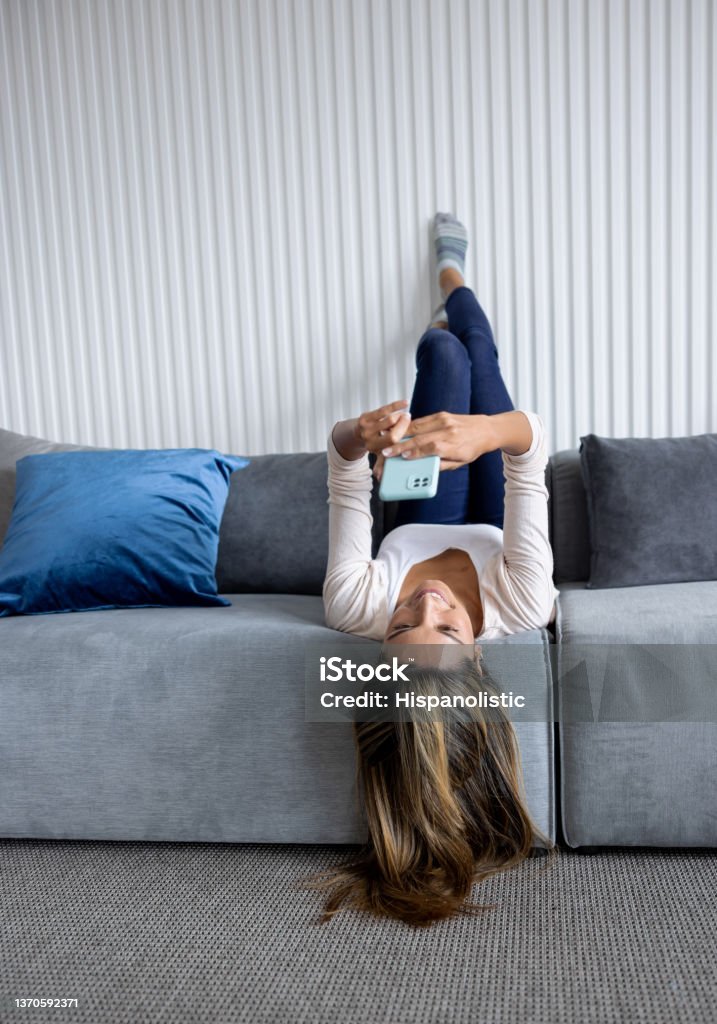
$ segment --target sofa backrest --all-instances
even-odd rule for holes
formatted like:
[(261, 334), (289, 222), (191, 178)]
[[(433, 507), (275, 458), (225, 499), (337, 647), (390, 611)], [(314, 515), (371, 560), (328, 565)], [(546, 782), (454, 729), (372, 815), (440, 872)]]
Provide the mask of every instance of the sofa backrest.
[(81, 450), (83, 446), (50, 442), (33, 436), (20, 434), (0, 429), (0, 548), (10, 521), (15, 492), (15, 466), (17, 461), (27, 455), (58, 451)]
[[(228, 499), (220, 529), (220, 541), (216, 574), (219, 593), (295, 593), (321, 595), (326, 570), (328, 542), (327, 463), (326, 451), (312, 453), (276, 454), (250, 457), (249, 466), (233, 475)], [(378, 550), (383, 528), (383, 511), (374, 482), (371, 505), (373, 517), (373, 554)]]
[[(321, 594), (325, 572), (328, 537), (327, 470), (325, 451), (310, 453), (252, 456), (249, 467), (234, 473), (220, 530), (220, 542), (216, 574), (219, 593), (282, 593)], [(546, 483), (549, 493), (549, 529), (554, 555), (555, 583), (588, 580), (590, 567), (587, 509), (578, 448), (553, 453), (546, 469)], [(15, 462), (24, 455), (86, 447), (52, 442), (0, 429), (0, 547), (10, 519), (15, 487)], [(385, 530), (390, 530), (397, 504), (380, 502), (375, 483), (371, 503), (373, 518), (373, 550), (374, 556)]]
[(562, 582), (587, 580), (590, 575), (590, 557), (587, 504), (580, 466), (580, 454), (578, 449), (569, 449), (555, 453), (550, 457), (546, 473), (546, 483), (550, 494), (549, 509), (550, 538), (554, 557), (554, 579), (557, 586)]

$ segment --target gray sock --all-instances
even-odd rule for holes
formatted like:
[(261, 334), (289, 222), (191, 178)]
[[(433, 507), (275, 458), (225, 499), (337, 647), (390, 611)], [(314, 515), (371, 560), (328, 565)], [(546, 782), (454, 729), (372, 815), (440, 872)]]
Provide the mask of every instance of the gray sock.
[[(465, 256), (468, 244), (468, 233), (464, 225), (453, 215), (449, 213), (436, 213), (434, 220), (434, 239), (437, 261), (437, 272), (439, 276), (444, 269), (451, 268), (457, 270), (465, 279)], [(446, 298), (444, 290), (440, 288), (442, 297)]]

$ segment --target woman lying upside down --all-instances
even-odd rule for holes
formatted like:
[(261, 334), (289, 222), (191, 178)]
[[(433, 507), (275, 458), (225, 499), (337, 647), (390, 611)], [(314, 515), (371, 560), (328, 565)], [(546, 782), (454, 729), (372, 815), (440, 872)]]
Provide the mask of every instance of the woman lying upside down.
[[(404, 644), (455, 646), (450, 669), (419, 665), (411, 670), (411, 688), (418, 693), (469, 694), (492, 688), (480, 665), (480, 641), (547, 626), (555, 617), (552, 552), (548, 537), (545, 431), (535, 412), (515, 411), (500, 372), (497, 351), (488, 319), (463, 277), (468, 232), (450, 214), (436, 214), (434, 232), (440, 289), (444, 300), (418, 344), (416, 377), (411, 403), (396, 401), (334, 426), (327, 444), (330, 515), (329, 557), (323, 593), (327, 626), (384, 642), (386, 651)], [(358, 858), (322, 883), (329, 889), (326, 916), (346, 905), (421, 925), (477, 906), (466, 902), (473, 883), (525, 859), (536, 841), (551, 847), (530, 820), (523, 793), (519, 753), (512, 724), (505, 716), (474, 709), (456, 716), (403, 722), (371, 721), (355, 723), (359, 774), (368, 818), (369, 844)], [(370, 451), (377, 455), (372, 473), (380, 478), (387, 457), (440, 456), (440, 482), (435, 498), (399, 502), (396, 522), (372, 559)]]

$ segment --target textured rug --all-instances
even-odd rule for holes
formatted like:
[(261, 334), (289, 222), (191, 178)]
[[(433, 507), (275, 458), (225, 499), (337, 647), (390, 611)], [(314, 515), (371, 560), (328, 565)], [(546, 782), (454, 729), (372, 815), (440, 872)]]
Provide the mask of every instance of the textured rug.
[[(544, 860), (533, 859), (475, 889), (475, 898), (499, 905), (476, 919), (456, 918), (424, 930), (349, 913), (319, 926), (320, 894), (296, 887), (302, 878), (347, 856), (346, 848), (25, 840), (0, 840), (0, 1021), (145, 1022), (263, 1022), (460, 1024), (526, 1022), (630, 1022), (712, 1024), (717, 1018), (717, 852), (624, 850), (585, 854), (563, 851), (546, 871)], [(16, 998), (76, 998), (77, 1008), (16, 1008)]]

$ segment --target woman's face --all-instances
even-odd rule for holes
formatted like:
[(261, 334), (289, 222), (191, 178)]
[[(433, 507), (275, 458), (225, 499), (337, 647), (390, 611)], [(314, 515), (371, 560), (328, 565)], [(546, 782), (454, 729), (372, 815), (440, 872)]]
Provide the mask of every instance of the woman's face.
[(473, 626), (467, 609), (444, 582), (437, 580), (427, 580), (421, 582), (403, 603), (397, 606), (388, 625), (384, 642), (391, 644), (474, 644)]

